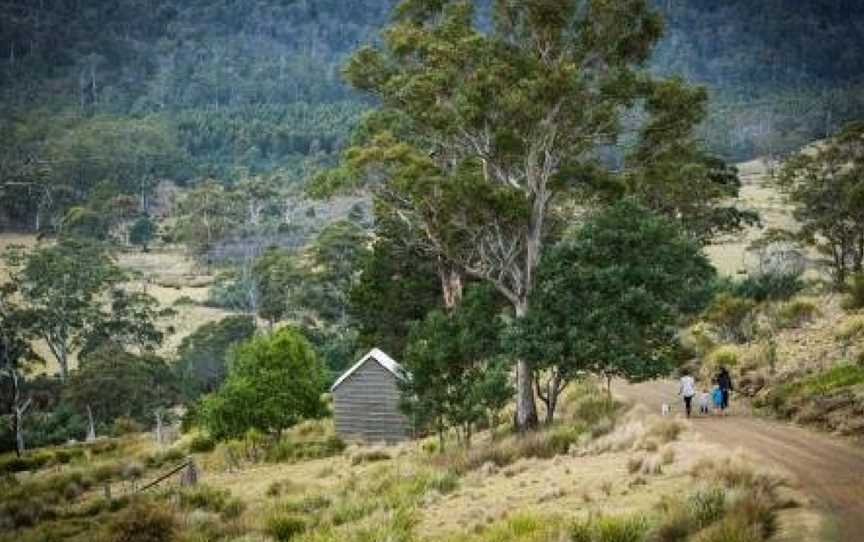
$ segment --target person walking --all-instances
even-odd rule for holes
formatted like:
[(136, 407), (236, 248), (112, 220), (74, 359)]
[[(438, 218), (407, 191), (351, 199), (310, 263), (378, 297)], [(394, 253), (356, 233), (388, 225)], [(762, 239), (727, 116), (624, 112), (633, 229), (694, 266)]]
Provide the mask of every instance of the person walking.
[(721, 393), (721, 411), (724, 415), (729, 406), (730, 393), (734, 390), (731, 376), (726, 368), (721, 366), (718, 374), (716, 380)]
[(696, 391), (696, 387), (694, 378), (690, 374), (689, 370), (685, 368), (682, 371), (682, 375), (680, 381), (679, 395), (681, 395), (684, 401), (685, 410), (687, 418), (690, 418), (692, 410), (692, 401)]

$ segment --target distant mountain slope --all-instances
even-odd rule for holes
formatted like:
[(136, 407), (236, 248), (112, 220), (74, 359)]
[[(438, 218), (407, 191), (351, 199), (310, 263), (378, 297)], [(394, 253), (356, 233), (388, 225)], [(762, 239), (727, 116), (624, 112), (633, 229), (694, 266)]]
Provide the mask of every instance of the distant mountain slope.
[[(169, 125), (184, 154), (172, 175), (231, 177), (237, 167), (266, 171), (280, 166), (301, 174), (308, 160), (326, 160), (341, 147), (358, 117), (370, 104), (340, 81), (339, 68), (352, 49), (373, 39), (386, 20), (394, 0), (6, 0), (0, 7), (0, 128), (11, 134), (10, 123), (37, 128), (14, 131), (19, 142), (30, 137), (35, 146), (50, 137), (39, 128), (60, 111), (83, 117), (105, 115), (135, 119), (154, 115)], [(796, 148), (847, 119), (864, 114), (861, 82), (864, 65), (864, 3), (853, 0), (652, 0), (668, 19), (666, 36), (656, 53), (652, 69), (663, 74), (679, 74), (712, 87), (715, 100), (714, 115), (704, 134), (716, 152), (739, 159)]]

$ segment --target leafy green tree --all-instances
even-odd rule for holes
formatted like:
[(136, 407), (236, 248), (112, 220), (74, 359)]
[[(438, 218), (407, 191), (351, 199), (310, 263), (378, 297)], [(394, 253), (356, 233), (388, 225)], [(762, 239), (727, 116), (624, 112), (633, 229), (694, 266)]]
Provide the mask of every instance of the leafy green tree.
[(258, 315), (272, 325), (288, 316), (289, 311), (296, 302), (297, 292), (303, 278), (303, 273), (299, 270), (291, 253), (283, 249), (273, 247), (268, 249), (254, 261), (251, 274), (253, 283), (251, 287), (255, 289)]
[(359, 331), (361, 344), (367, 348), (378, 347), (401, 358), (412, 325), (423, 319), (429, 310), (442, 308), (441, 284), (437, 275), (437, 268), (416, 244), (404, 241), (404, 233), (398, 222), (377, 217), (374, 242), (371, 250), (360, 263), (360, 273), (357, 282), (351, 289), (349, 299), (349, 313), (352, 323)]
[(311, 244), (310, 251), (313, 269), (299, 297), (299, 301), (307, 308), (313, 310), (322, 318), (335, 324), (343, 325), (347, 323), (350, 292), (357, 282), (359, 275), (359, 269), (363, 258), (368, 252), (369, 236), (362, 228), (348, 221), (339, 221), (325, 227)]
[(176, 315), (176, 311), (171, 308), (161, 308), (158, 301), (153, 297), (143, 292), (128, 291), (121, 287), (113, 287), (107, 295), (109, 301), (107, 310), (99, 310), (94, 315), (85, 336), (81, 352), (85, 355), (110, 342), (122, 345), (126, 348), (136, 350), (140, 353), (151, 352), (163, 342), (166, 334), (174, 333), (172, 327), (162, 330), (157, 324), (158, 320)]
[(501, 316), (502, 302), (496, 291), (487, 286), (476, 286), (467, 289), (463, 301), (449, 313), (439, 310), (431, 311), (424, 320), (413, 327), (405, 353), (405, 366), (412, 376), (403, 383), (403, 408), (416, 423), (431, 427), (438, 433), (443, 448), (445, 428), (457, 427), (466, 445), (470, 445), (472, 433), (478, 424), (497, 418), (498, 411), (513, 397), (507, 367), (500, 362), (500, 339), (503, 323)]
[(848, 125), (833, 137), (816, 148), (806, 150), (794, 156), (785, 163), (777, 178), (777, 184), (794, 206), (794, 216), (801, 223), (800, 238), (817, 249), (828, 258), (828, 263), (836, 288), (844, 287), (849, 272), (861, 272), (864, 267), (864, 123), (859, 122)]
[(128, 352), (115, 345), (106, 346), (88, 354), (82, 358), (79, 369), (73, 372), (63, 391), (64, 399), (77, 408), (78, 412), (91, 412), (95, 423), (104, 428), (120, 417), (130, 417), (149, 427), (153, 425), (157, 412), (173, 406), (180, 399), (176, 380), (169, 365), (162, 359), (149, 354), (139, 356)]
[(739, 233), (744, 227), (758, 223), (758, 214), (742, 209), (727, 203), (737, 197), (741, 184), (736, 168), (726, 165), (721, 159), (708, 155), (703, 149), (695, 128), (704, 121), (707, 111), (707, 92), (702, 88), (692, 88), (677, 79), (649, 84), (644, 103), (648, 119), (641, 128), (636, 146), (627, 158), (629, 173), (625, 180), (629, 192), (636, 195), (644, 205), (668, 217), (679, 221), (689, 235), (702, 244), (708, 244), (722, 236)]
[(65, 381), (68, 377), (70, 353), (84, 344), (93, 324), (98, 319), (100, 298), (110, 286), (117, 283), (122, 275), (101, 247), (92, 243), (75, 240), (65, 240), (53, 246), (38, 248), (28, 254), (19, 248), (6, 253), (7, 261), (14, 270), (12, 279), (15, 289), (21, 296), (35, 331), (41, 339), (45, 340), (60, 370), (61, 379)]
[(201, 407), (201, 421), (213, 436), (220, 439), (240, 436), (250, 429), (277, 434), (305, 419), (317, 419), (326, 415), (327, 409), (323, 399), (325, 380), (324, 370), (317, 358), (311, 345), (299, 331), (289, 328), (283, 328), (269, 335), (257, 337), (233, 347), (227, 380), (218, 391), (204, 398)]
[(508, 344), (549, 374), (549, 381), (541, 385), (539, 374), (535, 382), (536, 391), (545, 404), (547, 423), (552, 421), (559, 396), (568, 383), (583, 374), (597, 374), (607, 378), (620, 377), (638, 381), (669, 373), (675, 349), (677, 325), (683, 315), (696, 313), (710, 297), (709, 286), (715, 272), (697, 244), (674, 223), (627, 199), (594, 215), (569, 238), (552, 247), (545, 256), (538, 273), (538, 283), (533, 295), (534, 311), (525, 318), (515, 321), (508, 335)]
[(183, 339), (177, 351), (177, 360), (173, 366), (173, 371), (177, 374), (186, 399), (195, 399), (202, 394), (216, 391), (223, 383), (227, 374), (227, 356), (232, 346), (249, 339), (254, 335), (256, 328), (253, 317), (244, 315), (226, 317), (218, 321), (205, 324)]
[(241, 202), (214, 180), (208, 180), (196, 186), (188, 192), (178, 206), (178, 218), (176, 226), (177, 238), (186, 244), (194, 252), (200, 254), (211, 248), (217, 242), (229, 236), (242, 219), (243, 209)]
[[(371, 144), (348, 155), (371, 175), (385, 181), (388, 201), (423, 232), (431, 249), (446, 261), (493, 285), (509, 300), (518, 318), (528, 315), (535, 274), (547, 235), (553, 199), (566, 192), (572, 177), (565, 173), (582, 170), (602, 143), (615, 140), (622, 114), (643, 91), (639, 73), (662, 29), (661, 19), (643, 0), (526, 2), (493, 1), (493, 28), (479, 29), (472, 2), (407, 0), (398, 3), (393, 23), (383, 31), (381, 48), (365, 47), (356, 52), (345, 69), (351, 84), (379, 99), (385, 109), (397, 111), (407, 119), (409, 138), (382, 133)], [(531, 365), (525, 360), (517, 361), (517, 427), (524, 429), (537, 425)]]
[(140, 246), (143, 252), (148, 252), (148, 246), (155, 236), (156, 232), (156, 224), (147, 216), (143, 216), (134, 222), (130, 228), (129, 233), (129, 242), (134, 245)]
[(156, 326), (156, 319), (173, 314), (171, 309), (160, 309), (157, 300), (143, 292), (128, 292), (120, 285), (127, 276), (114, 263), (103, 246), (83, 239), (64, 238), (54, 245), (40, 247), (28, 252), (17, 246), (6, 253), (6, 260), (13, 271), (8, 291), (20, 294), (28, 322), (36, 336), (45, 341), (60, 371), (61, 380), (66, 381), (69, 375), (69, 356), (75, 352), (92, 352), (102, 345), (109, 342), (137, 347), (140, 352), (148, 351), (161, 344), (165, 333)]

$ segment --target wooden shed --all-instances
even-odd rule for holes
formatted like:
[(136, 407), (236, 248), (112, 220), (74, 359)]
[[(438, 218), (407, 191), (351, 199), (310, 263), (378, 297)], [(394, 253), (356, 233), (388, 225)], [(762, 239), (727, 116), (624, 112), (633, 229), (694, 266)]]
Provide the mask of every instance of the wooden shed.
[(411, 437), (411, 425), (399, 408), (400, 395), (398, 381), (406, 376), (402, 367), (387, 354), (376, 348), (372, 350), (338, 378), (331, 388), (334, 408), (334, 418), (336, 430), (339, 435), (348, 438), (358, 438), (373, 442), (379, 441), (398, 442)]

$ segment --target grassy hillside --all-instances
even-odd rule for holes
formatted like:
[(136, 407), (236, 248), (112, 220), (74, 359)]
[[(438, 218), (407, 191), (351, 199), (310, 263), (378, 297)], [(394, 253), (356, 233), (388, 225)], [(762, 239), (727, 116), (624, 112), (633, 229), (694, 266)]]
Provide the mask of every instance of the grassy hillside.
[[(60, 536), (64, 540), (119, 540), (122, 532), (132, 541), (143, 532), (161, 533), (149, 540), (338, 541), (558, 541), (567, 537), (602, 542), (647, 540), (649, 535), (677, 541), (682, 534), (703, 532), (704, 540), (728, 541), (732, 534), (778, 532), (789, 542), (812, 539), (821, 528), (821, 518), (772, 474), (745, 458), (698, 441), (682, 422), (651, 416), (638, 409), (615, 415), (600, 393), (583, 386), (565, 404), (567, 413), (557, 425), (525, 440), (496, 429), (497, 437), (486, 431), (468, 452), (454, 444), (442, 455), (428, 439), (393, 447), (322, 445), (336, 442), (329, 424), (306, 423), (275, 442), (253, 436), (211, 447), (197, 436), (160, 448), (144, 435), (105, 440), (86, 446), (42, 451), (47, 467), (16, 483), (7, 479), (0, 501), (0, 523), (17, 530), (0, 535), (0, 540), (22, 542)], [(140, 496), (135, 491), (190, 453), (199, 470), (199, 486), (180, 489), (176, 477)], [(55, 465), (62, 450), (82, 450), (64, 464)], [(797, 504), (793, 514), (781, 510), (791, 497)], [(111, 486), (111, 502), (104, 498), (104, 486)]]

